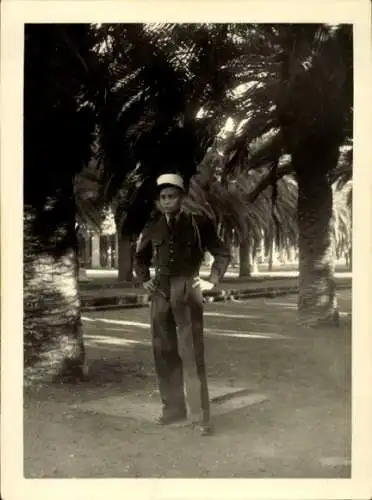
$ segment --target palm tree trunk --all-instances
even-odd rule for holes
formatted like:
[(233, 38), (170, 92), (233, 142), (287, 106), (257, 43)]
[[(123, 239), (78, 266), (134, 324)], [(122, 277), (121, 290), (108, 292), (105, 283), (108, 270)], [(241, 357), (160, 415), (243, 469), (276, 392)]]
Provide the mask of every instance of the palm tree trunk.
[(26, 386), (34, 382), (49, 382), (56, 379), (81, 379), (84, 374), (85, 355), (82, 331), (78, 285), (78, 264), (77, 241), (75, 230), (75, 222), (74, 203), (71, 190), (71, 197), (62, 195), (59, 202), (45, 206), (38, 210), (29, 205), (24, 206), (24, 377)]
[(118, 245), (118, 280), (121, 282), (133, 282), (133, 267), (134, 261), (135, 247), (133, 237), (126, 235), (121, 235), (121, 234), (117, 237), (119, 238)]
[(276, 260), (276, 255), (275, 234), (275, 230), (274, 221), (271, 221), (270, 224), (269, 244), (268, 255), (268, 271), (272, 273), (274, 263)]
[(86, 238), (81, 233), (78, 237), (78, 281), (89, 281), (87, 273), (88, 251)]
[(250, 243), (249, 239), (248, 239), (240, 243), (239, 250), (239, 277), (250, 277), (252, 272), (251, 257), (251, 252)]
[(350, 246), (350, 250), (349, 248), (347, 255), (348, 259), (348, 267), (349, 271), (352, 271), (352, 246)]
[[(337, 324), (339, 319), (334, 274), (335, 261), (334, 256), (334, 244), (331, 231), (332, 209), (332, 191), (327, 174), (333, 166), (338, 152), (331, 149), (324, 154), (322, 150), (320, 155), (312, 159), (312, 153), (304, 150), (300, 154), (293, 155), (298, 177), (298, 213), (299, 235), (299, 296), (298, 309), (300, 322), (310, 325), (320, 324)], [(308, 163), (312, 160), (313, 164)]]
[(271, 272), (273, 268), (273, 260), (274, 246), (274, 242), (273, 238), (271, 238), (270, 243), (268, 257), (268, 271)]
[(258, 243), (256, 242), (255, 241), (251, 247), (252, 249), (251, 258), (251, 273), (258, 273)]
[(224, 227), (223, 232), (223, 238), (222, 238), (226, 246), (230, 249), (231, 253), (234, 253), (232, 252), (233, 246), (233, 232), (231, 229)]

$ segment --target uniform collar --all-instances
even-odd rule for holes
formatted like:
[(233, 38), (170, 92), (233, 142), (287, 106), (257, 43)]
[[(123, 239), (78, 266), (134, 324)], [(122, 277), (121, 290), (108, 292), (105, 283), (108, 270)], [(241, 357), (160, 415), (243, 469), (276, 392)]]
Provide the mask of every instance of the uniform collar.
[[(182, 210), (179, 210), (177, 213), (173, 214), (172, 215), (176, 221), (180, 219), (182, 212), (183, 214)], [(171, 215), (170, 215), (163, 214), (164, 217), (167, 222), (170, 220)]]

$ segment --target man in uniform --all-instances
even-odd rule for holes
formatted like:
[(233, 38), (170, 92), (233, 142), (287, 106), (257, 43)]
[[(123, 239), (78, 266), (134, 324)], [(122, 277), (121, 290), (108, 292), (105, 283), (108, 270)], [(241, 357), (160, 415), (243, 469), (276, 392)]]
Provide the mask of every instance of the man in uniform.
[[(157, 180), (158, 197), (157, 204), (161, 213), (146, 226), (137, 250), (135, 262), (135, 272), (145, 289), (151, 293), (151, 326), (155, 366), (163, 408), (158, 423), (164, 425), (186, 419), (188, 406), (192, 421), (199, 424), (202, 435), (211, 434), (210, 417), (210, 407), (204, 354), (202, 293), (198, 276), (200, 268), (206, 249), (214, 256), (209, 281), (215, 286), (224, 275), (230, 260), (230, 251), (219, 238), (211, 221), (203, 220), (195, 215), (188, 214), (181, 209), (182, 198), (185, 190), (182, 177), (176, 174), (169, 173), (160, 176)], [(149, 269), (153, 261), (156, 275), (151, 280)], [(184, 384), (186, 391), (186, 399), (184, 392)]]

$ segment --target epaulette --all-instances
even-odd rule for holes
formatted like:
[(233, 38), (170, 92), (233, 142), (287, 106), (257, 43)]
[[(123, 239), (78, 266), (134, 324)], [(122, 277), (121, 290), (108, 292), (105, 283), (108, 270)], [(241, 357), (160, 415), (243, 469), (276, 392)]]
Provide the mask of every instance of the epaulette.
[(196, 237), (200, 253), (204, 253), (200, 232), (197, 221), (197, 216), (196, 218), (195, 214), (191, 213), (191, 220), (195, 237)]

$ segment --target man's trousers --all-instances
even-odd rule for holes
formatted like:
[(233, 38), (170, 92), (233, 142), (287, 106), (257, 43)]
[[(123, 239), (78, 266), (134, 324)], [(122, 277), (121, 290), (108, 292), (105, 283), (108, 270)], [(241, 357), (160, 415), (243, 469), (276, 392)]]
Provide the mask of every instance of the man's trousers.
[[(163, 414), (171, 416), (186, 413), (186, 403), (189, 409), (191, 418), (203, 422), (209, 422), (210, 416), (210, 408), (204, 352), (203, 325), (203, 309), (201, 290), (192, 288), (192, 278), (176, 277), (167, 277), (166, 286), (161, 286), (153, 293), (151, 301), (151, 325), (155, 366), (163, 408)], [(186, 391), (186, 402), (185, 399), (184, 386)]]

